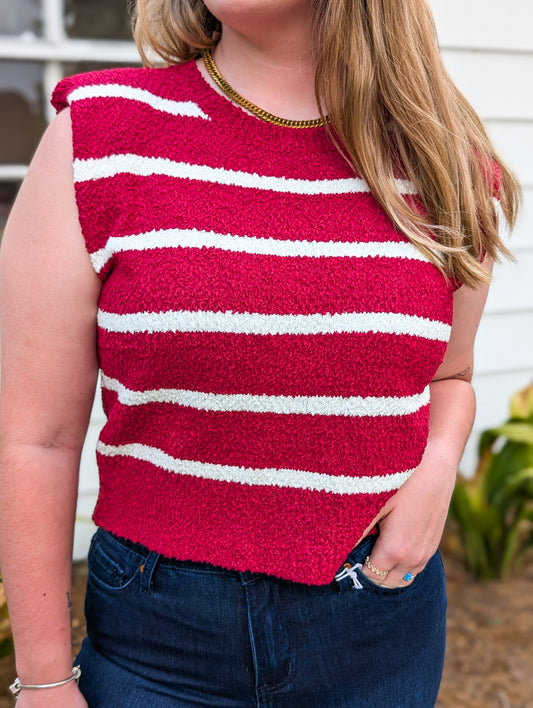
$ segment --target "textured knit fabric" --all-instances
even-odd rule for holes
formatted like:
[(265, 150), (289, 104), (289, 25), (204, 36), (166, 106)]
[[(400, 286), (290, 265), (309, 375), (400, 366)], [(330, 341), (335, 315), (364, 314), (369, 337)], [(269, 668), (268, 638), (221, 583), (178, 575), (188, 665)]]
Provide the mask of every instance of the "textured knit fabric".
[[(430, 382), (443, 357), (451, 328), (453, 292), (448, 282), (395, 228), (358, 177), (333, 147), (323, 127), (304, 129), (276, 127), (248, 114), (211, 89), (193, 63), (171, 68), (112, 70), (72, 77), (59, 83), (52, 100), (58, 111), (70, 104), (73, 128), (75, 187), (81, 227), (94, 268), (103, 282), (98, 315), (98, 341), (104, 409), (108, 417), (97, 446), (101, 487), (94, 515), (95, 523), (120, 536), (176, 559), (202, 561), (233, 569), (257, 571), (312, 584), (327, 584), (371, 520), (419, 464), (427, 441)], [(397, 180), (405, 199), (414, 199), (412, 183)]]

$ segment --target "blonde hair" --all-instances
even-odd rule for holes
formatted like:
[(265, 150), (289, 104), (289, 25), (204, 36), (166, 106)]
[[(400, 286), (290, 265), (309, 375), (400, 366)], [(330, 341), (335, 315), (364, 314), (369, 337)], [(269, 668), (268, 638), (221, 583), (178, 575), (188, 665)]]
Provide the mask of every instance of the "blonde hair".
[[(494, 258), (511, 255), (499, 236), (498, 217), (494, 196), (499, 198), (502, 213), (510, 229), (515, 223), (521, 192), (515, 177), (496, 154), (478, 116), (451, 80), (442, 63), (432, 15), (426, 0), (313, 0), (313, 22), (317, 61), (316, 94), (322, 115), (331, 118), (330, 134), (339, 151), (361, 175), (396, 227), (446, 275), (474, 288), (490, 279), (482, 263), (485, 253)], [(202, 49), (213, 48), (220, 38), (220, 25), (200, 0), (137, 0), (133, 15), (134, 35), (145, 64), (151, 64), (144, 48), (149, 47), (168, 64), (184, 62), (199, 56)], [(419, 197), (415, 200), (404, 197), (397, 187), (397, 177), (411, 180)]]

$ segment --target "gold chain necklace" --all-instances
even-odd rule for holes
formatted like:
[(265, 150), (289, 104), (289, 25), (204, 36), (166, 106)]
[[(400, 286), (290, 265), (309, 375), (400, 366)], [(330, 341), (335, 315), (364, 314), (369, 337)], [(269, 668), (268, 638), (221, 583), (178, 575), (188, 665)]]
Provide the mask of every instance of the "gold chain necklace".
[(279, 126), (295, 128), (311, 128), (321, 126), (329, 122), (328, 118), (323, 119), (321, 118), (310, 120), (294, 120), (282, 118), (274, 115), (260, 108), (246, 99), (234, 90), (221, 75), (214, 61), (211, 50), (202, 50), (202, 56), (206, 69), (219, 88), (231, 99), (254, 115), (265, 121)]

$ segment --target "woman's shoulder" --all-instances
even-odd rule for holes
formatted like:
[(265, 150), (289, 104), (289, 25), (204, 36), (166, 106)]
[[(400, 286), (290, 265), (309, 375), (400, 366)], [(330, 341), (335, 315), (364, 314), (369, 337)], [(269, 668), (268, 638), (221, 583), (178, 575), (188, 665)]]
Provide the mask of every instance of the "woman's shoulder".
[(62, 79), (56, 86), (52, 95), (51, 102), (58, 113), (75, 102), (93, 99), (137, 99), (148, 98), (150, 93), (162, 98), (179, 99), (181, 93), (187, 95), (191, 71), (194, 71), (193, 62), (162, 67), (127, 67), (106, 69), (76, 74)]

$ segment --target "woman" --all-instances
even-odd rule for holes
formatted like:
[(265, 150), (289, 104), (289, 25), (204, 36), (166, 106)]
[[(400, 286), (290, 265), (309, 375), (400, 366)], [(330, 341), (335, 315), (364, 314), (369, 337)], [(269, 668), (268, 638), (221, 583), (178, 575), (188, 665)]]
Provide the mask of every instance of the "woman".
[[(59, 115), (46, 132), (18, 197), (2, 245), (3, 370), (1, 562), (11, 611), (20, 684), (44, 687), (20, 690), (20, 708), (172, 706), (433, 706), (436, 699), (444, 655), (444, 580), (437, 550), (458, 465), (473, 419), (472, 350), (494, 259), (507, 252), (498, 235), (495, 196), (508, 223), (513, 224), (519, 195), (516, 182), (494, 152), (476, 116), (443, 70), (426, 1), (208, 0), (204, 3), (139, 0), (136, 11), (136, 41), (162, 55), (169, 68), (100, 71), (62, 81), (53, 96)], [(71, 669), (69, 609), (70, 565), (78, 467), (99, 367), (107, 421), (97, 447), (101, 480), (87, 598), (88, 635), (81, 652), (79, 689)]]

